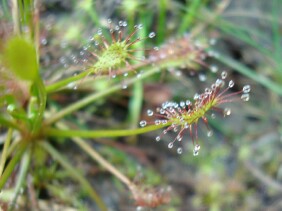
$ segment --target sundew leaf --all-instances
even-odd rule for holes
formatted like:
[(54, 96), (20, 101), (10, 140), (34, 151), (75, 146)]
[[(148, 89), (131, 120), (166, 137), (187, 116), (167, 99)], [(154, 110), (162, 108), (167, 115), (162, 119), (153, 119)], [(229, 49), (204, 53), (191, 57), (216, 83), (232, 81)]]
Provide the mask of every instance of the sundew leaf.
[(35, 81), (38, 75), (38, 71), (39, 67), (38, 66), (36, 50), (34, 45), (23, 37), (11, 37), (7, 42), (5, 48), (3, 52), (3, 61), (10, 71), (12, 71), (18, 78), (29, 81)]

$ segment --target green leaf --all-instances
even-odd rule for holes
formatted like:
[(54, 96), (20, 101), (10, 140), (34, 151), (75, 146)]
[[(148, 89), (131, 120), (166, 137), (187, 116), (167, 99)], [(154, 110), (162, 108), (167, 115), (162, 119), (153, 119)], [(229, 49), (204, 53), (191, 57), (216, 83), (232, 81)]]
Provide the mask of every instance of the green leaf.
[(9, 69), (19, 78), (24, 80), (33, 81), (37, 78), (38, 74), (38, 68), (39, 70), (37, 59), (37, 54), (34, 45), (23, 37), (13, 37), (8, 40), (3, 53), (3, 58), (4, 64), (6, 64)]

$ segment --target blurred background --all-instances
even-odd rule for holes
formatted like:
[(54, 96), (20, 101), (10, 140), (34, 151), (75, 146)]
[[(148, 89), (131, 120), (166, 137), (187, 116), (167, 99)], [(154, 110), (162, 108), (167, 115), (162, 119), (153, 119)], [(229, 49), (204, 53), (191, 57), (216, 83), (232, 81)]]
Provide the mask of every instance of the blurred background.
[[(73, 66), (72, 54), (79, 55), (79, 50), (99, 28), (105, 28), (108, 18), (114, 21), (125, 20), (128, 24), (129, 32), (136, 24), (142, 24), (146, 35), (153, 30), (156, 34), (156, 38), (146, 40), (144, 48), (160, 47), (172, 39), (177, 39), (186, 34), (191, 34), (194, 41), (212, 44), (206, 50), (209, 56), (205, 61), (205, 65), (197, 65), (192, 68), (185, 66), (170, 70), (164, 69), (137, 85), (124, 89), (112, 96), (101, 99), (68, 118), (69, 122), (86, 129), (138, 128), (140, 120), (145, 118), (147, 109), (153, 109), (168, 100), (178, 101), (192, 99), (195, 93), (200, 93), (217, 79), (223, 70), (228, 73), (228, 78), (235, 82), (234, 91), (239, 90), (246, 84), (252, 85), (249, 102), (236, 101), (228, 105), (232, 110), (232, 114), (224, 119), (221, 115), (209, 116), (209, 124), (214, 136), (207, 137), (207, 131), (203, 123), (199, 124), (199, 141), (201, 148), (199, 156), (193, 156), (193, 146), (188, 133), (183, 138), (183, 152), (180, 156), (175, 149), (168, 149), (167, 144), (175, 138), (175, 134), (168, 134), (159, 142), (155, 142), (155, 138), (162, 130), (151, 132), (138, 136), (114, 139), (96, 139), (91, 142), (104, 157), (134, 181), (150, 186), (165, 187), (171, 189), (171, 202), (153, 210), (267, 210), (271, 211), (282, 210), (282, 109), (281, 105), (282, 85), (282, 0), (158, 0), (154, 1), (144, 0), (137, 1), (131, 0), (45, 0), (40, 2), (41, 26), (41, 56), (42, 74), (48, 83), (70, 74), (69, 66)], [(69, 143), (63, 141), (57, 147), (70, 158), (71, 162), (82, 170), (111, 210), (151, 210), (144, 208), (136, 207), (128, 191), (117, 179), (89, 160), (87, 156)], [(97, 80), (82, 86), (77, 92), (66, 91), (51, 95), (50, 110), (63, 108), (65, 103), (72, 102), (93, 91), (110, 87), (108, 78), (103, 80)], [(95, 210), (95, 206), (80, 191), (74, 192), (79, 188), (70, 181), (54, 179), (49, 183), (59, 187), (67, 187), (66, 193), (71, 192), (76, 202), (69, 202), (50, 197), (42, 192), (41, 198), (50, 204), (63, 203), (67, 205), (84, 203), (91, 210)], [(4, 15), (6, 2), (2, 0), (2, 15)]]

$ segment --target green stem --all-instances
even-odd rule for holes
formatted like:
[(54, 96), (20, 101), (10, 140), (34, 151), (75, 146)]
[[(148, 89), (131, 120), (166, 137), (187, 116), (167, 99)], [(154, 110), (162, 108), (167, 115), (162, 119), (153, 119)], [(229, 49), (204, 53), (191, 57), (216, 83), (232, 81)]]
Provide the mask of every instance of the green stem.
[[(80, 100), (75, 103), (72, 104), (64, 109), (53, 115), (53, 116), (46, 120), (46, 125), (49, 125), (57, 121), (67, 115), (85, 106), (98, 99), (102, 97), (104, 97), (112, 93), (121, 89), (121, 85), (119, 84), (116, 85), (112, 87), (98, 93), (95, 93), (88, 96), (83, 99)], [(137, 78), (138, 77), (129, 80), (127, 81), (127, 85), (130, 85), (138, 81), (150, 76), (159, 71), (159, 67), (154, 67), (151, 71), (147, 71), (147, 72), (141, 75), (141, 77)]]
[(0, 117), (0, 125), (6, 127), (13, 128), (19, 130), (20, 130), (19, 124), (18, 126), (16, 123), (15, 123), (2, 117), (1, 115)]
[[(121, 89), (123, 87), (119, 84), (113, 86), (98, 93), (94, 93), (74, 103), (55, 114), (44, 122), (47, 125), (54, 123), (62, 118), (67, 115), (72, 113), (77, 110), (85, 106), (102, 97), (104, 97), (112, 93)], [(127, 85), (131, 85), (148, 77), (163, 69), (170, 67), (177, 67), (182, 64), (182, 60), (178, 61), (166, 61), (166, 60), (159, 63), (154, 66), (150, 67), (139, 77), (132, 78), (126, 81)]]
[(9, 163), (5, 169), (5, 170), (0, 179), (0, 190), (2, 190), (2, 189), (6, 183), (9, 178), (15, 167), (18, 163), (26, 149), (28, 145), (28, 142), (24, 140), (23, 140), (19, 142), (18, 148), (14, 156)]
[(38, 92), (39, 106), (37, 115), (34, 121), (33, 122), (33, 132), (36, 132), (41, 127), (44, 114), (46, 105), (47, 98), (46, 93), (45, 87), (43, 82), (41, 78), (39, 76), (35, 83), (35, 85), (38, 90)]
[(261, 84), (267, 88), (275, 92), (280, 95), (282, 95), (282, 86), (281, 86), (273, 81), (272, 81), (266, 77), (260, 74), (258, 74), (249, 68), (238, 62), (232, 59), (227, 57), (220, 54), (215, 58), (217, 59), (221, 62), (233, 68), (237, 71), (244, 75)]
[(4, 145), (4, 146), (1, 157), (0, 166), (0, 178), (3, 172), (4, 167), (6, 162), (8, 149), (10, 145), (11, 140), (13, 132), (14, 131), (10, 128), (7, 133), (6, 139)]
[(167, 4), (168, 4), (167, 0), (160, 0), (159, 3), (159, 12), (157, 28), (157, 43), (159, 44), (163, 43), (166, 34), (165, 32), (167, 31), (166, 24), (166, 16)]
[(100, 209), (101, 210), (107, 210), (107, 208), (106, 206), (100, 197), (92, 187), (91, 185), (83, 176), (77, 169), (73, 168), (73, 166), (56, 150), (48, 143), (46, 142), (42, 142), (41, 144), (44, 149), (56, 160), (69, 172), (71, 176), (77, 180), (81, 185), (85, 191), (87, 191), (90, 196), (97, 204), (97, 205)]
[(17, 182), (14, 191), (14, 193), (11, 205), (9, 209), (10, 210), (14, 210), (14, 208), (17, 203), (17, 199), (21, 189), (25, 184), (24, 183), (26, 180), (26, 178), (31, 157), (31, 150), (30, 148), (25, 151), (25, 152), (22, 159), (21, 160), (20, 170), (17, 178)]
[(69, 84), (85, 77), (89, 74), (89, 71), (85, 71), (81, 73), (67, 78), (52, 84), (46, 86), (46, 91), (47, 93), (51, 93), (57, 91), (62, 88)]
[(108, 137), (119, 137), (136, 135), (146, 133), (152, 131), (168, 126), (168, 124), (163, 124), (165, 125), (153, 125), (142, 128), (133, 129), (125, 130), (99, 130), (95, 131), (83, 130), (63, 130), (52, 128), (46, 128), (44, 131), (44, 135), (48, 136), (57, 137), (78, 137), (89, 138)]
[(195, 19), (196, 15), (199, 15), (198, 12), (200, 8), (203, 3), (203, 1), (201, 0), (196, 0), (192, 1), (191, 5), (187, 3), (186, 6), (186, 13), (184, 17), (183, 16), (183, 21), (182, 21), (178, 31), (178, 34), (183, 34), (191, 25)]

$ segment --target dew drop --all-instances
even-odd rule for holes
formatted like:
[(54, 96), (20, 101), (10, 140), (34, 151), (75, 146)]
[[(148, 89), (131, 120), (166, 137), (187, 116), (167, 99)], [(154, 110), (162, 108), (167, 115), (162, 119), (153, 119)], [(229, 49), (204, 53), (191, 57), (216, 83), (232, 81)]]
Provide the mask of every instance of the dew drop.
[(127, 72), (122, 75), (125, 77), (127, 77), (128, 76), (128, 72)]
[(144, 210), (142, 206), (137, 206), (136, 209), (136, 211), (143, 211)]
[(194, 150), (199, 151), (200, 149), (200, 145), (198, 144), (196, 144), (194, 148)]
[(9, 104), (7, 107), (7, 111), (9, 112), (13, 112), (15, 110), (16, 106), (13, 104)]
[(102, 35), (102, 29), (98, 29), (97, 33), (98, 35)]
[(149, 38), (154, 38), (156, 34), (154, 33), (156, 32), (152, 32), (149, 34)]
[(162, 122), (160, 120), (155, 120), (155, 125), (158, 125)]
[(198, 156), (199, 155), (199, 151), (193, 150), (193, 154), (194, 156)]
[(161, 137), (159, 136), (158, 135), (155, 139), (157, 142), (160, 141)]
[(127, 22), (125, 21), (124, 21), (122, 26), (125, 27), (127, 26)]
[(248, 93), (244, 93), (243, 95), (242, 93), (241, 99), (244, 101), (249, 101), (249, 94)]
[(180, 143), (181, 140), (182, 142), (183, 136), (179, 135), (178, 134), (177, 139)]
[(182, 150), (183, 151), (181, 147), (180, 146), (177, 150), (178, 155), (179, 154), (182, 154)]
[(197, 93), (195, 94), (193, 99), (195, 100), (199, 99), (199, 94)]
[(128, 88), (127, 84), (122, 84), (122, 89), (127, 89)]
[(217, 79), (215, 84), (217, 88), (218, 87), (220, 88), (224, 86), (225, 82), (223, 80), (219, 79)]
[(167, 124), (167, 120), (163, 120), (161, 121), (163, 125)]
[(191, 101), (189, 100), (187, 100), (186, 103), (187, 106), (191, 105)]
[(119, 26), (123, 26), (123, 21), (119, 21)]
[(233, 80), (230, 80), (228, 85), (230, 89), (231, 88), (235, 85), (233, 84), (235, 84)]
[(215, 45), (217, 41), (215, 38), (213, 38), (209, 40), (209, 44), (211, 45)]
[(109, 24), (113, 22), (112, 21), (111, 19), (107, 19), (107, 21)]
[(205, 74), (199, 74), (199, 76), (198, 76), (200, 81), (203, 81), (201, 82), (206, 81), (207, 78)]
[(168, 148), (170, 148), (170, 150), (173, 146), (173, 142), (171, 142), (168, 144)]
[(212, 113), (211, 116), (212, 119), (215, 119), (216, 118), (216, 114), (214, 113)]
[(142, 120), (141, 122), (140, 120), (140, 125), (141, 127), (145, 127), (147, 124), (148, 123), (144, 120)]
[(180, 103), (180, 107), (184, 108), (186, 105), (184, 101), (181, 101)]
[(218, 71), (218, 67), (215, 65), (214, 65), (210, 66), (210, 68), (211, 72), (216, 73)]
[(42, 40), (40, 41), (42, 45), (47, 45), (48, 42), (47, 39), (43, 38), (44, 39), (40, 39)]
[(251, 90), (251, 89), (250, 85), (245, 85), (243, 88), (243, 92), (245, 93), (249, 93)]
[(153, 116), (154, 112), (151, 110), (147, 110), (147, 115), (149, 116)]
[(221, 74), (221, 78), (224, 79), (227, 77), (227, 72), (225, 71), (224, 70)]
[(157, 47), (152, 48), (156, 51), (158, 51), (160, 49)]
[(77, 90), (77, 86), (76, 85), (72, 88), (75, 90)]
[(211, 130), (210, 129), (207, 133), (207, 136), (210, 137), (213, 135), (213, 131)]
[(231, 109), (229, 108), (225, 108), (224, 111), (224, 116), (229, 116), (231, 113)]

